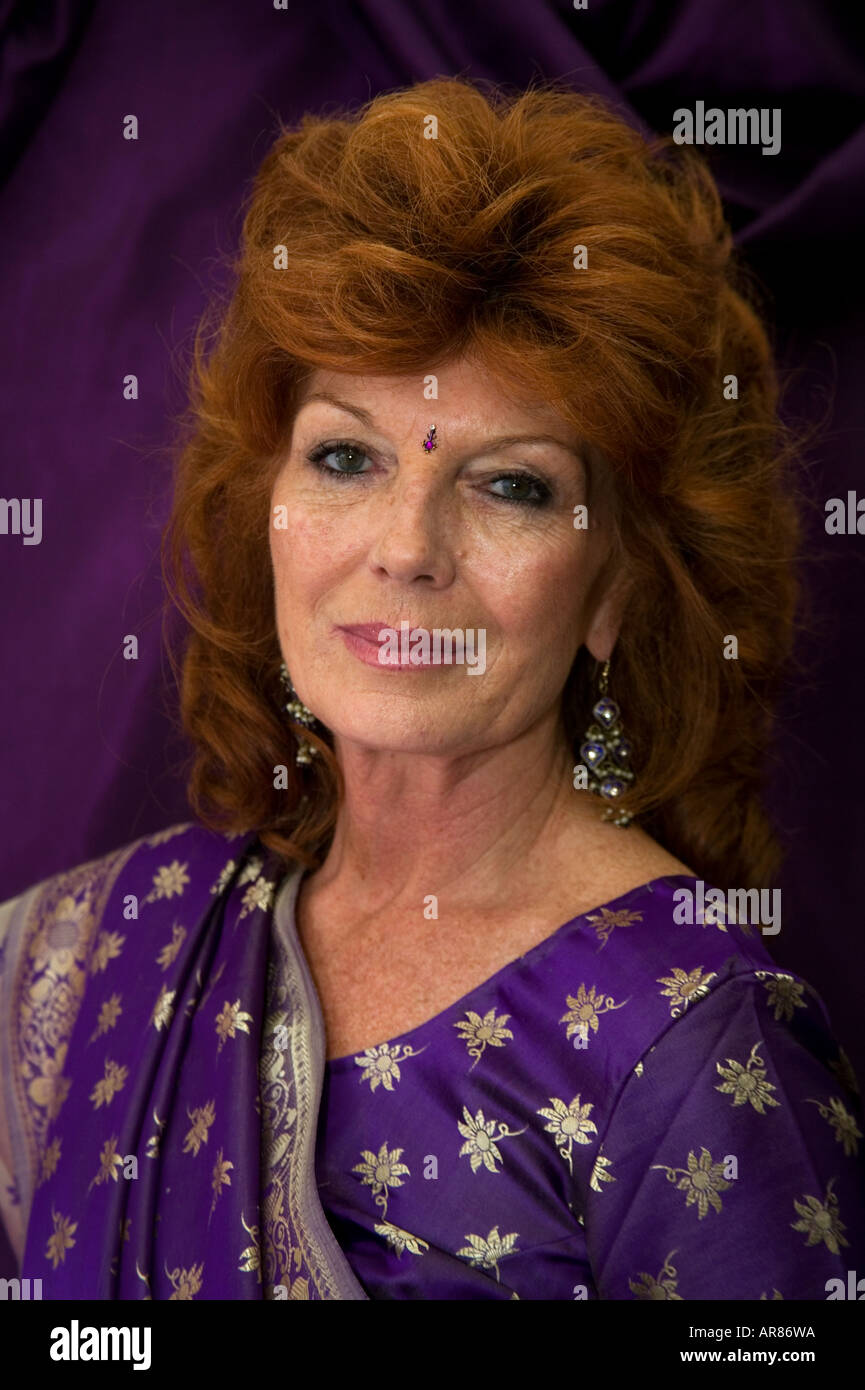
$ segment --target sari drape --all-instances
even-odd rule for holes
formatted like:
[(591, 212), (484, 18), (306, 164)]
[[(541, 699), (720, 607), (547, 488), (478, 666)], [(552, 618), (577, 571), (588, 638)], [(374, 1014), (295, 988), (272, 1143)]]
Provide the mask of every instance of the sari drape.
[(15, 1164), (30, 1211), (21, 1277), (41, 1280), (45, 1299), (362, 1299), (366, 1296), (334, 1238), (318, 1199), (313, 1162), (325, 1053), (322, 1024), (305, 961), (297, 945), (272, 930), (277, 894), (295, 894), (300, 877), (250, 834), (227, 840), (196, 825), (173, 828), (47, 881), (15, 901), (5, 940), (18, 965), (6, 984), (7, 1109), (25, 1118), (15, 1137)]

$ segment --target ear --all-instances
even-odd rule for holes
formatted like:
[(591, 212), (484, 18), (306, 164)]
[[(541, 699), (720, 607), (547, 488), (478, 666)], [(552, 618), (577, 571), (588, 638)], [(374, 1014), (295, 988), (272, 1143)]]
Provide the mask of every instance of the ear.
[(618, 638), (631, 587), (620, 568), (605, 578), (591, 619), (584, 638), (584, 644), (596, 661), (603, 662), (610, 660)]

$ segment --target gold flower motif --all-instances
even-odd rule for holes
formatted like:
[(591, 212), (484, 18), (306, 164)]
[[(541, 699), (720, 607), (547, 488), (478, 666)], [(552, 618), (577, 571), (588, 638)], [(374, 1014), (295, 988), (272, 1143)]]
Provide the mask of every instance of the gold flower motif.
[(774, 1017), (776, 1021), (781, 1019), (792, 1020), (795, 1008), (807, 1007), (802, 997), (804, 989), (803, 984), (794, 980), (791, 975), (780, 972), (776, 973), (761, 971), (757, 971), (754, 975), (764, 983), (767, 991), (769, 1005), (775, 1009)]
[(256, 909), (266, 911), (271, 907), (274, 895), (275, 884), (263, 878), (259, 878), (247, 887), (242, 900), (242, 907), (238, 917), (238, 921), (244, 918)]
[(221, 872), (216, 882), (210, 889), (211, 894), (217, 895), (224, 891), (231, 879), (236, 867), (236, 861), (232, 859), (225, 866)]
[(502, 1162), (501, 1155), (497, 1145), (503, 1138), (516, 1137), (526, 1131), (526, 1127), (519, 1131), (512, 1131), (502, 1122), (494, 1120), (485, 1121), (483, 1111), (479, 1109), (473, 1119), (468, 1109), (464, 1105), (463, 1110), (464, 1123), (458, 1121), (457, 1125), (460, 1133), (466, 1141), (459, 1150), (459, 1156), (470, 1155), (470, 1163), (473, 1174), (482, 1164), (490, 1171), (497, 1174), (496, 1162)]
[(658, 1164), (651, 1167), (665, 1171), (668, 1181), (676, 1182), (676, 1175), (681, 1174), (676, 1190), (687, 1191), (686, 1205), (698, 1204), (698, 1219), (703, 1220), (710, 1204), (717, 1213), (722, 1211), (722, 1202), (719, 1193), (729, 1188), (732, 1184), (723, 1177), (724, 1164), (713, 1163), (710, 1152), (702, 1146), (699, 1161), (692, 1150), (688, 1155), (687, 1169), (676, 1168)]
[(671, 1261), (676, 1251), (672, 1250), (667, 1257), (656, 1279), (644, 1272), (638, 1274), (637, 1281), (629, 1281), (629, 1287), (637, 1300), (662, 1301), (684, 1301), (675, 1291), (677, 1286), (677, 1272)]
[(237, 1031), (249, 1034), (249, 1024), (253, 1021), (251, 1013), (241, 1011), (239, 997), (232, 1005), (226, 1000), (223, 1009), (217, 1017), (215, 1025), (219, 1041), (218, 1053), (220, 1052), (228, 1039), (234, 1039)]
[(505, 1256), (516, 1252), (515, 1242), (520, 1236), (515, 1232), (499, 1237), (498, 1226), (494, 1226), (485, 1239), (476, 1234), (466, 1233), (464, 1238), (470, 1243), (456, 1251), (457, 1256), (468, 1259), (470, 1266), (481, 1268), (491, 1268), (495, 1270), (496, 1278), (500, 1283), (499, 1263)]
[(56, 1119), (64, 1103), (71, 1085), (71, 1078), (65, 1078), (62, 1073), (69, 1044), (63, 1043), (58, 1047), (54, 1057), (46, 1056), (41, 1061), (42, 1075), (32, 1080), (28, 1087), (28, 1094), (35, 1104), (46, 1110), (46, 1115), (49, 1122)]
[[(772, 1301), (783, 1300), (783, 1296), (777, 1289), (773, 1289)], [(767, 1301), (767, 1296), (765, 1292), (763, 1292), (760, 1297), (760, 1301)]]
[(733, 1106), (737, 1107), (749, 1102), (760, 1115), (765, 1113), (764, 1106), (778, 1107), (779, 1103), (771, 1094), (777, 1087), (765, 1080), (767, 1073), (757, 1050), (760, 1045), (759, 1041), (753, 1045), (746, 1067), (731, 1058), (727, 1058), (728, 1067), (722, 1066), (720, 1062), (716, 1063), (716, 1070), (725, 1080), (714, 1088), (722, 1093), (733, 1095)]
[(153, 1010), (151, 1021), (158, 1031), (167, 1026), (172, 1017), (174, 1009), (173, 1001), (175, 997), (176, 991), (167, 989), (166, 985), (163, 984)]
[(211, 1217), (216, 1206), (223, 1185), (231, 1185), (231, 1180), (228, 1175), (230, 1170), (234, 1167), (233, 1163), (224, 1159), (221, 1147), (218, 1151), (212, 1175), (212, 1183), (213, 1199), (210, 1211)]
[(591, 1135), (598, 1132), (595, 1124), (589, 1117), (594, 1103), (580, 1104), (579, 1093), (567, 1107), (561, 1099), (550, 1097), (553, 1109), (542, 1108), (535, 1112), (548, 1120), (545, 1131), (552, 1133), (563, 1158), (568, 1164), (569, 1170), (573, 1174), (572, 1155), (573, 1142), (584, 1146), (591, 1143)]
[(46, 1252), (46, 1258), (50, 1260), (55, 1270), (61, 1262), (65, 1262), (65, 1254), (68, 1249), (75, 1245), (73, 1234), (77, 1228), (77, 1222), (72, 1222), (70, 1218), (61, 1215), (52, 1209), (52, 1219), (54, 1230), (47, 1243)]
[(659, 977), (657, 982), (669, 987), (660, 992), (671, 999), (671, 1017), (676, 1018), (695, 1000), (706, 995), (709, 989), (709, 982), (716, 977), (715, 972), (702, 973), (699, 966), (689, 973), (677, 967), (672, 967), (672, 977)]
[(91, 1043), (114, 1027), (122, 1011), (120, 994), (113, 993), (101, 1006), (96, 1028), (88, 1041)]
[(61, 1153), (61, 1137), (55, 1137), (47, 1147), (42, 1157), (41, 1173), (40, 1182), (45, 1182), (53, 1175), (57, 1168)]
[(185, 1301), (192, 1300), (201, 1291), (204, 1262), (197, 1265), (193, 1264), (189, 1269), (179, 1267), (170, 1272), (165, 1268), (166, 1275), (171, 1283), (174, 1291), (169, 1297), (169, 1301)]
[(153, 1113), (154, 1121), (157, 1127), (157, 1133), (149, 1137), (147, 1141), (145, 1157), (154, 1159), (159, 1156), (159, 1144), (161, 1136), (161, 1132), (166, 1122), (160, 1121), (157, 1113), (154, 1108)]
[(241, 1221), (244, 1230), (252, 1237), (252, 1243), (241, 1252), (239, 1270), (243, 1272), (256, 1272), (259, 1284), (262, 1280), (259, 1225), (248, 1226), (242, 1212)]
[(128, 1068), (119, 1066), (116, 1062), (106, 1059), (104, 1070), (104, 1076), (95, 1086), (89, 1098), (96, 1109), (109, 1104), (116, 1093), (122, 1089), (128, 1076)]
[(114, 1135), (104, 1143), (100, 1156), (100, 1167), (97, 1174), (90, 1184), (89, 1189), (94, 1185), (100, 1185), (110, 1179), (116, 1182), (119, 1175), (117, 1170), (122, 1168), (124, 1159), (117, 1151), (117, 1145), (120, 1136)]
[(118, 933), (102, 931), (99, 935), (90, 962), (90, 970), (92, 974), (103, 971), (107, 968), (110, 960), (118, 957), (121, 953), (126, 938)]
[(602, 1183), (614, 1182), (618, 1180), (610, 1173), (605, 1170), (612, 1166), (612, 1160), (605, 1157), (599, 1152), (592, 1171), (589, 1186), (596, 1192), (603, 1192)]
[(632, 911), (625, 909), (613, 910), (607, 907), (602, 907), (598, 913), (587, 916), (586, 920), (592, 924), (600, 943), (599, 951), (606, 945), (613, 930), (622, 927), (626, 927), (643, 920), (643, 915), (641, 911)]
[(162, 970), (166, 970), (176, 959), (186, 935), (186, 928), (175, 922), (172, 927), (172, 941), (164, 946), (156, 958), (156, 962)]
[(76, 957), (80, 955), (81, 942), (86, 941), (92, 921), (90, 894), (86, 894), (79, 903), (72, 895), (63, 896), (33, 938), (29, 951), (34, 970), (38, 973), (48, 969), (55, 978), (67, 977), (76, 968)]
[(238, 877), (238, 886), (257, 880), (261, 874), (262, 870), (264, 866), (262, 858), (253, 856), (248, 862), (243, 869)]
[(468, 1055), (475, 1058), (470, 1071), (477, 1064), (487, 1046), (500, 1047), (505, 1046), (504, 1039), (513, 1039), (513, 1033), (504, 1026), (511, 1016), (507, 1013), (497, 1017), (493, 1007), (483, 1017), (471, 1010), (466, 1011), (466, 1019), (456, 1022), (453, 1026), (462, 1032), (461, 1040), (467, 1044)]
[(570, 1039), (575, 1033), (584, 1032), (587, 1027), (597, 1034), (599, 1028), (598, 1017), (607, 1011), (623, 1007), (627, 1000), (617, 1005), (612, 996), (597, 993), (594, 986), (587, 992), (585, 984), (580, 984), (576, 996), (567, 995), (566, 1000), (569, 1011), (559, 1019), (560, 1023), (567, 1022), (566, 1038)]
[(812, 1246), (824, 1242), (832, 1254), (839, 1255), (841, 1246), (848, 1247), (849, 1243), (842, 1234), (846, 1227), (839, 1217), (837, 1196), (832, 1192), (834, 1177), (827, 1186), (826, 1202), (822, 1203), (815, 1196), (804, 1194), (804, 1204), (794, 1200), (794, 1207), (801, 1219), (791, 1224), (791, 1228), (807, 1234), (806, 1246)]
[(178, 860), (174, 860), (170, 865), (160, 867), (153, 877), (153, 887), (145, 899), (145, 903), (164, 898), (170, 898), (176, 895), (180, 897), (191, 880), (187, 872), (188, 862), (181, 864)]
[(183, 1152), (188, 1154), (191, 1150), (196, 1157), (202, 1145), (208, 1141), (209, 1127), (213, 1124), (215, 1117), (215, 1101), (211, 1100), (205, 1105), (191, 1110), (187, 1109), (187, 1114), (192, 1124), (184, 1139)]
[(391, 1093), (394, 1088), (394, 1081), (399, 1082), (401, 1078), (399, 1062), (418, 1055), (426, 1048), (416, 1049), (409, 1045), (396, 1045), (392, 1047), (385, 1043), (365, 1049), (364, 1053), (354, 1058), (355, 1064), (363, 1069), (359, 1082), (369, 1081), (372, 1093), (381, 1085)]
[(840, 1097), (831, 1097), (827, 1106), (814, 1098), (807, 1101), (816, 1105), (822, 1118), (828, 1121), (834, 1131), (836, 1140), (843, 1145), (845, 1156), (855, 1156), (858, 1152), (858, 1140), (863, 1137), (854, 1117), (846, 1109)]
[(400, 1257), (407, 1250), (414, 1255), (420, 1255), (430, 1247), (427, 1242), (395, 1225), (386, 1222), (374, 1224), (374, 1231), (385, 1239), (389, 1247)]
[(399, 1161), (403, 1152), (401, 1147), (389, 1152), (386, 1141), (381, 1146), (377, 1156), (367, 1149), (362, 1151), (363, 1162), (354, 1165), (351, 1171), (362, 1173), (362, 1184), (371, 1186), (376, 1206), (382, 1206), (382, 1214), (386, 1215), (389, 1194), (388, 1189), (402, 1186), (402, 1176), (410, 1176), (410, 1169)]

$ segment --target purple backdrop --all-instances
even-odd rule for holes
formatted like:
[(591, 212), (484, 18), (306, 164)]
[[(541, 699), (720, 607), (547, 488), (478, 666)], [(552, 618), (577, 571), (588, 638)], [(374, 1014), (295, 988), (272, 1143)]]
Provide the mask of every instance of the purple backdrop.
[[(863, 423), (861, 311), (855, 297), (862, 241), (865, 59), (851, 32), (855, 7), (805, 0), (591, 0), (585, 12), (566, 0), (504, 0), (474, 7), (459, 0), (334, 0), (276, 10), (270, 0), (192, 0), (132, 3), (1, 3), (0, 156), (3, 166), (0, 266), (3, 299), (1, 496), (44, 499), (42, 544), (0, 534), (4, 669), (0, 756), (3, 778), (0, 901), (48, 875), (188, 815), (175, 763), (183, 748), (172, 734), (160, 630), (159, 532), (166, 515), (168, 421), (183, 405), (183, 371), (192, 327), (217, 279), (215, 258), (236, 243), (239, 200), (273, 136), (275, 123), (439, 74), (489, 78), (522, 87), (536, 74), (613, 97), (653, 129), (670, 131), (676, 107), (695, 104), (782, 108), (782, 148), (774, 157), (752, 147), (706, 147), (738, 237), (768, 292), (781, 361), (796, 371), (788, 407), (799, 419), (827, 418), (802, 483), (815, 505), (809, 520), (807, 576), (816, 598), (816, 619), (802, 650), (809, 669), (787, 698), (773, 800), (791, 848), (783, 880), (784, 926), (769, 945), (780, 963), (802, 970), (826, 999), (838, 1034), (863, 1075), (861, 906), (855, 876), (862, 835), (865, 744), (858, 736), (863, 702), (863, 538), (825, 535), (822, 504), (857, 487)], [(139, 379), (139, 400), (123, 400), (123, 378), (133, 372)], [(123, 140), (122, 121), (130, 113), (139, 120), (139, 140)], [(139, 660), (121, 658), (126, 634), (139, 637)]]

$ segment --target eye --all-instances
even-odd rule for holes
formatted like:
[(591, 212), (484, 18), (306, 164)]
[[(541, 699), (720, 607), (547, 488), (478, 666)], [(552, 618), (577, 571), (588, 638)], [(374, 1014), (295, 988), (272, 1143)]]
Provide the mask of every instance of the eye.
[(502, 491), (494, 492), (493, 495), (506, 501), (513, 503), (539, 507), (546, 505), (552, 496), (550, 488), (540, 479), (531, 474), (523, 472), (515, 472), (496, 476), (491, 485), (492, 489), (502, 484)]
[[(338, 441), (320, 444), (307, 455), (309, 461), (323, 473), (335, 478), (347, 478), (359, 475), (368, 471), (361, 465), (370, 458), (362, 449), (348, 441)], [(331, 457), (337, 460), (335, 464), (328, 462)]]

